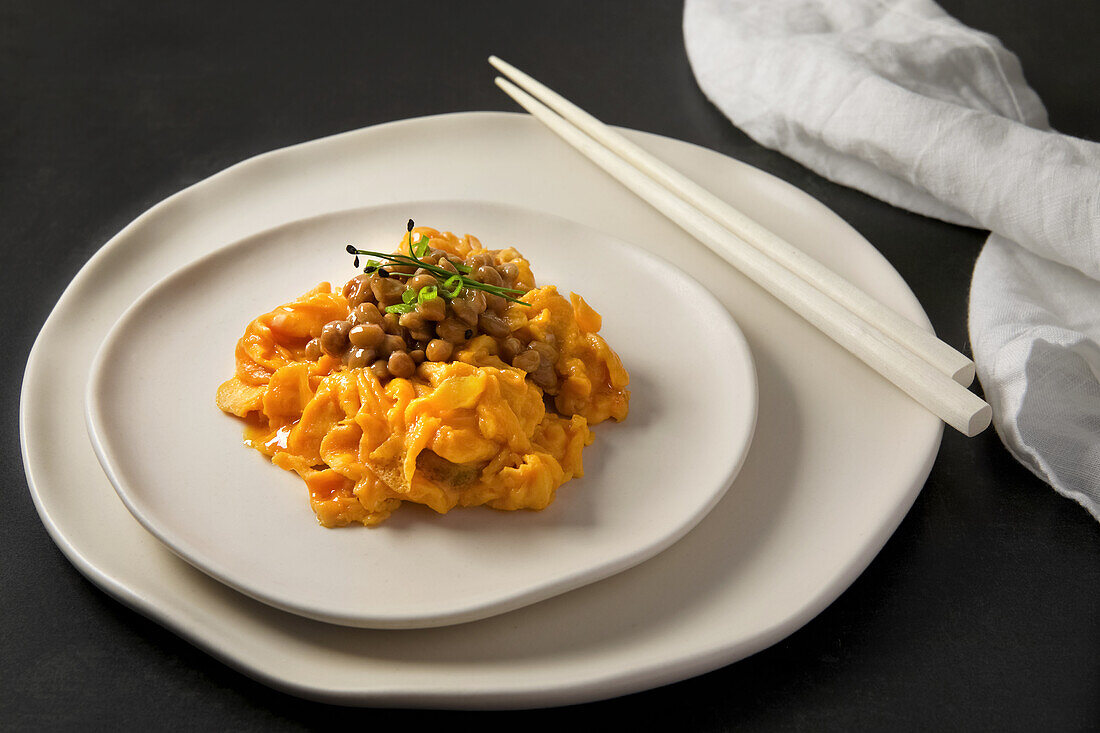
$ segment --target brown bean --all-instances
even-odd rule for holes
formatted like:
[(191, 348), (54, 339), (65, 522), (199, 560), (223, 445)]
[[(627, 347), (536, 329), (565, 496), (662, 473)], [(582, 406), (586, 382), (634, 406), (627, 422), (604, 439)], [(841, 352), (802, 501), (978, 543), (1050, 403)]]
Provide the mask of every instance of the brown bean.
[(401, 351), (396, 351), (389, 356), (387, 367), (390, 373), (395, 377), (408, 378), (414, 374), (416, 366), (412, 358), (407, 352)]
[(364, 302), (354, 309), (350, 317), (351, 322), (355, 325), (365, 324), (369, 323), (378, 324), (382, 323), (383, 317), (381, 312), (376, 304), (372, 302)]
[(382, 278), (377, 276), (373, 276), (371, 282), (371, 288), (379, 304), (384, 307), (401, 302), (401, 297), (406, 285), (397, 278), (393, 277)]
[(391, 375), (388, 369), (387, 361), (383, 359), (374, 361), (370, 368), (372, 372), (379, 381), (383, 381), (389, 379)]
[(344, 287), (342, 293), (348, 301), (350, 306), (354, 308), (364, 302), (374, 300), (374, 295), (371, 287), (369, 275), (361, 274), (349, 280)]
[(477, 324), (479, 315), (485, 311), (486, 305), (484, 293), (476, 290), (467, 290), (462, 297), (451, 301), (451, 306), (456, 316), (469, 325), (472, 326)]
[(330, 356), (337, 357), (341, 356), (348, 347), (348, 335), (352, 326), (348, 321), (340, 320), (327, 323), (323, 328), (319, 340), (322, 351)]
[(438, 266), (443, 269), (454, 274), (458, 274), (458, 269), (450, 259), (446, 258), (439, 258)]
[(455, 317), (462, 321), (467, 326), (474, 326), (477, 321), (477, 314), (474, 313), (473, 308), (461, 298), (456, 298), (451, 301), (451, 310)]
[(446, 301), (441, 297), (438, 297), (419, 303), (416, 308), (416, 312), (426, 321), (442, 321), (446, 316)]
[(388, 334), (400, 334), (402, 329), (399, 323), (399, 315), (392, 313), (386, 313), (383, 317), (382, 327)]
[(501, 358), (506, 362), (510, 362), (524, 350), (523, 344), (517, 338), (510, 336), (501, 343), (500, 348)]
[(467, 324), (453, 317), (444, 320), (436, 325), (436, 332), (440, 338), (454, 344), (463, 343), (467, 338), (466, 333), (472, 331)]
[(488, 312), (489, 311), (499, 315), (505, 311), (508, 305), (508, 301), (504, 297), (486, 293), (485, 298)]
[(504, 283), (499, 271), (494, 267), (484, 265), (477, 268), (476, 272), (479, 281), (486, 284), (500, 286)]
[(430, 341), (435, 335), (433, 330), (430, 326), (426, 325), (423, 329), (413, 330), (408, 333), (416, 342), (425, 342)]
[(308, 341), (304, 351), (306, 359), (310, 361), (316, 361), (320, 358), (322, 351), (319, 340), (315, 338)]
[(423, 329), (425, 325), (425, 319), (417, 311), (411, 311), (411, 312), (403, 314), (399, 317), (399, 323), (404, 329), (413, 330)]
[(424, 349), (416, 349), (408, 353), (415, 364), (419, 364), (425, 361), (426, 357), (426, 353)]
[(466, 259), (466, 264), (476, 272), (482, 267), (492, 265), (494, 262), (493, 255), (485, 251), (478, 251), (469, 255)]
[(499, 316), (491, 313), (482, 313), (477, 321), (481, 331), (495, 338), (503, 338), (509, 334), (509, 327), (506, 321)]
[[(417, 268), (412, 265), (391, 265), (386, 268), (392, 273), (413, 274)], [(407, 254), (407, 251), (401, 249), (400, 254)], [(406, 278), (398, 278), (402, 281)]]
[(525, 372), (530, 373), (539, 368), (541, 361), (539, 354), (532, 350), (527, 350), (515, 357), (512, 361), (512, 366)]
[(556, 349), (547, 343), (540, 341), (534, 341), (528, 346), (540, 354), (543, 364), (553, 366), (557, 359), (558, 354)]
[(509, 287), (515, 283), (519, 273), (518, 266), (511, 262), (507, 262), (497, 266), (498, 272), (501, 276), (504, 284)]
[(387, 335), (379, 348), (380, 355), (387, 357), (396, 352), (403, 352), (407, 349), (404, 338), (398, 335)]
[(556, 387), (557, 383), (557, 376), (552, 367), (542, 363), (539, 368), (528, 374), (533, 382), (545, 390)]
[(347, 366), (352, 369), (363, 368), (375, 361), (376, 353), (373, 348), (353, 348), (348, 355)]
[(418, 292), (424, 287), (437, 286), (439, 281), (433, 276), (425, 271), (424, 274), (418, 274), (409, 280), (408, 287)]
[(354, 347), (376, 349), (383, 341), (386, 335), (382, 327), (376, 324), (361, 324), (353, 327), (349, 333), (349, 339)]
[(342, 295), (347, 298), (356, 285), (364, 281), (364, 280), (369, 282), (369, 276), (365, 275), (358, 275), (346, 281), (341, 291)]
[(435, 362), (443, 362), (448, 360), (451, 356), (453, 352), (453, 344), (443, 339), (434, 339), (429, 342), (425, 351), (428, 360)]

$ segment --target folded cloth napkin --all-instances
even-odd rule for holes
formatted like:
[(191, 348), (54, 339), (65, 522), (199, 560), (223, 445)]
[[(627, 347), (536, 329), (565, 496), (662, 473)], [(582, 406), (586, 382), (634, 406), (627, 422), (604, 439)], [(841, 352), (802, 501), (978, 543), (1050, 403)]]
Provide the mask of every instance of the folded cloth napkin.
[(992, 231), (974, 267), (970, 299), (970, 337), (978, 373), (998, 433), (1014, 456), (1063, 495), (1079, 501), (1100, 521), (1100, 145), (1052, 131), (1040, 99), (1025, 83), (1019, 62), (996, 38), (962, 25), (929, 0), (685, 0), (684, 31), (687, 54), (702, 91), (730, 120), (761, 144), (780, 151), (826, 177), (917, 213)]

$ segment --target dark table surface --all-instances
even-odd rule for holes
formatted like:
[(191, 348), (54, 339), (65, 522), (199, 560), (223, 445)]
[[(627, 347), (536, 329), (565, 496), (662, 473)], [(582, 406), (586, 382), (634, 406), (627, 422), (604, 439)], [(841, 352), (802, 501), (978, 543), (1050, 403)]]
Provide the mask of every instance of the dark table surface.
[[(296, 699), (254, 682), (105, 595), (68, 564), (39, 521), (26, 486), (18, 444), (18, 389), (32, 340), (65, 286), (97, 248), (142, 211), (177, 190), (256, 153), (363, 126), (448, 111), (516, 109), (492, 84), (485, 56), (497, 52), (606, 121), (701, 144), (778, 175), (823, 201), (877, 246), (912, 286), (940, 335), (957, 347), (967, 344), (966, 309), (970, 271), (986, 235), (906, 213), (825, 180), (745, 137), (706, 101), (694, 82), (683, 50), (679, 2), (658, 2), (481, 2), (339, 3), (315, 9), (304, 3), (1, 3), (0, 12), (0, 216), (5, 260), (0, 280), (12, 353), (2, 366), (4, 512), (0, 516), (0, 728), (299, 728), (343, 722), (374, 726), (462, 718), (480, 725), (577, 725), (599, 714), (644, 729), (929, 729), (1081, 730), (1100, 727), (1100, 527), (1079, 505), (1060, 497), (1011, 458), (992, 430), (970, 441), (948, 430), (927, 484), (893, 538), (852, 587), (808, 625), (767, 651), (698, 678), (609, 701), (536, 712), (484, 713), (344, 709)], [(948, 0), (942, 5), (963, 22), (995, 34), (1016, 54), (1059, 131), (1100, 140), (1098, 33), (1100, 6), (1095, 0)]]

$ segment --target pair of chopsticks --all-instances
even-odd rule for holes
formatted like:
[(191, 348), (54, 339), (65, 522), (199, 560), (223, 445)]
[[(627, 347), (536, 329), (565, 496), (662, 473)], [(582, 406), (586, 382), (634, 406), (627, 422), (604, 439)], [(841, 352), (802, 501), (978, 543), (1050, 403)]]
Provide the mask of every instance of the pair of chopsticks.
[(629, 189), (794, 311), (955, 429), (972, 438), (991, 423), (991, 407), (967, 389), (976, 372), (972, 360), (870, 296), (755, 221), (646, 152), (536, 80), (493, 55), (488, 62), (508, 79), (497, 77), (494, 83), (543, 124)]

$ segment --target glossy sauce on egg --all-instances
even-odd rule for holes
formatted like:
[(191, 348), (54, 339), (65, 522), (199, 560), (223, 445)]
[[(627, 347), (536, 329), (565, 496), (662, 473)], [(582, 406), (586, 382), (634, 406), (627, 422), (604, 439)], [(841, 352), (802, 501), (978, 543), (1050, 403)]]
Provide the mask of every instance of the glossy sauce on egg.
[[(236, 347), (236, 374), (218, 388), (217, 407), (245, 420), (245, 444), (268, 456), (276, 466), (297, 473), (306, 484), (311, 505), (321, 525), (379, 524), (405, 501), (423, 504), (442, 514), (456, 507), (483, 505), (502, 510), (544, 509), (564, 482), (583, 475), (582, 449), (593, 441), (590, 425), (626, 418), (629, 403), (628, 372), (600, 334), (601, 318), (577, 293), (566, 299), (553, 286), (537, 287), (528, 262), (514, 249), (486, 250), (476, 238), (418, 227), (423, 252), (469, 270), (466, 286), (438, 296), (440, 277), (408, 268), (404, 276), (357, 275), (336, 293), (327, 282), (251, 321)], [(494, 286), (522, 295), (522, 302), (487, 299)], [(378, 280), (401, 282), (401, 292), (389, 284), (377, 289)], [(478, 290), (481, 276), (489, 290)]]

